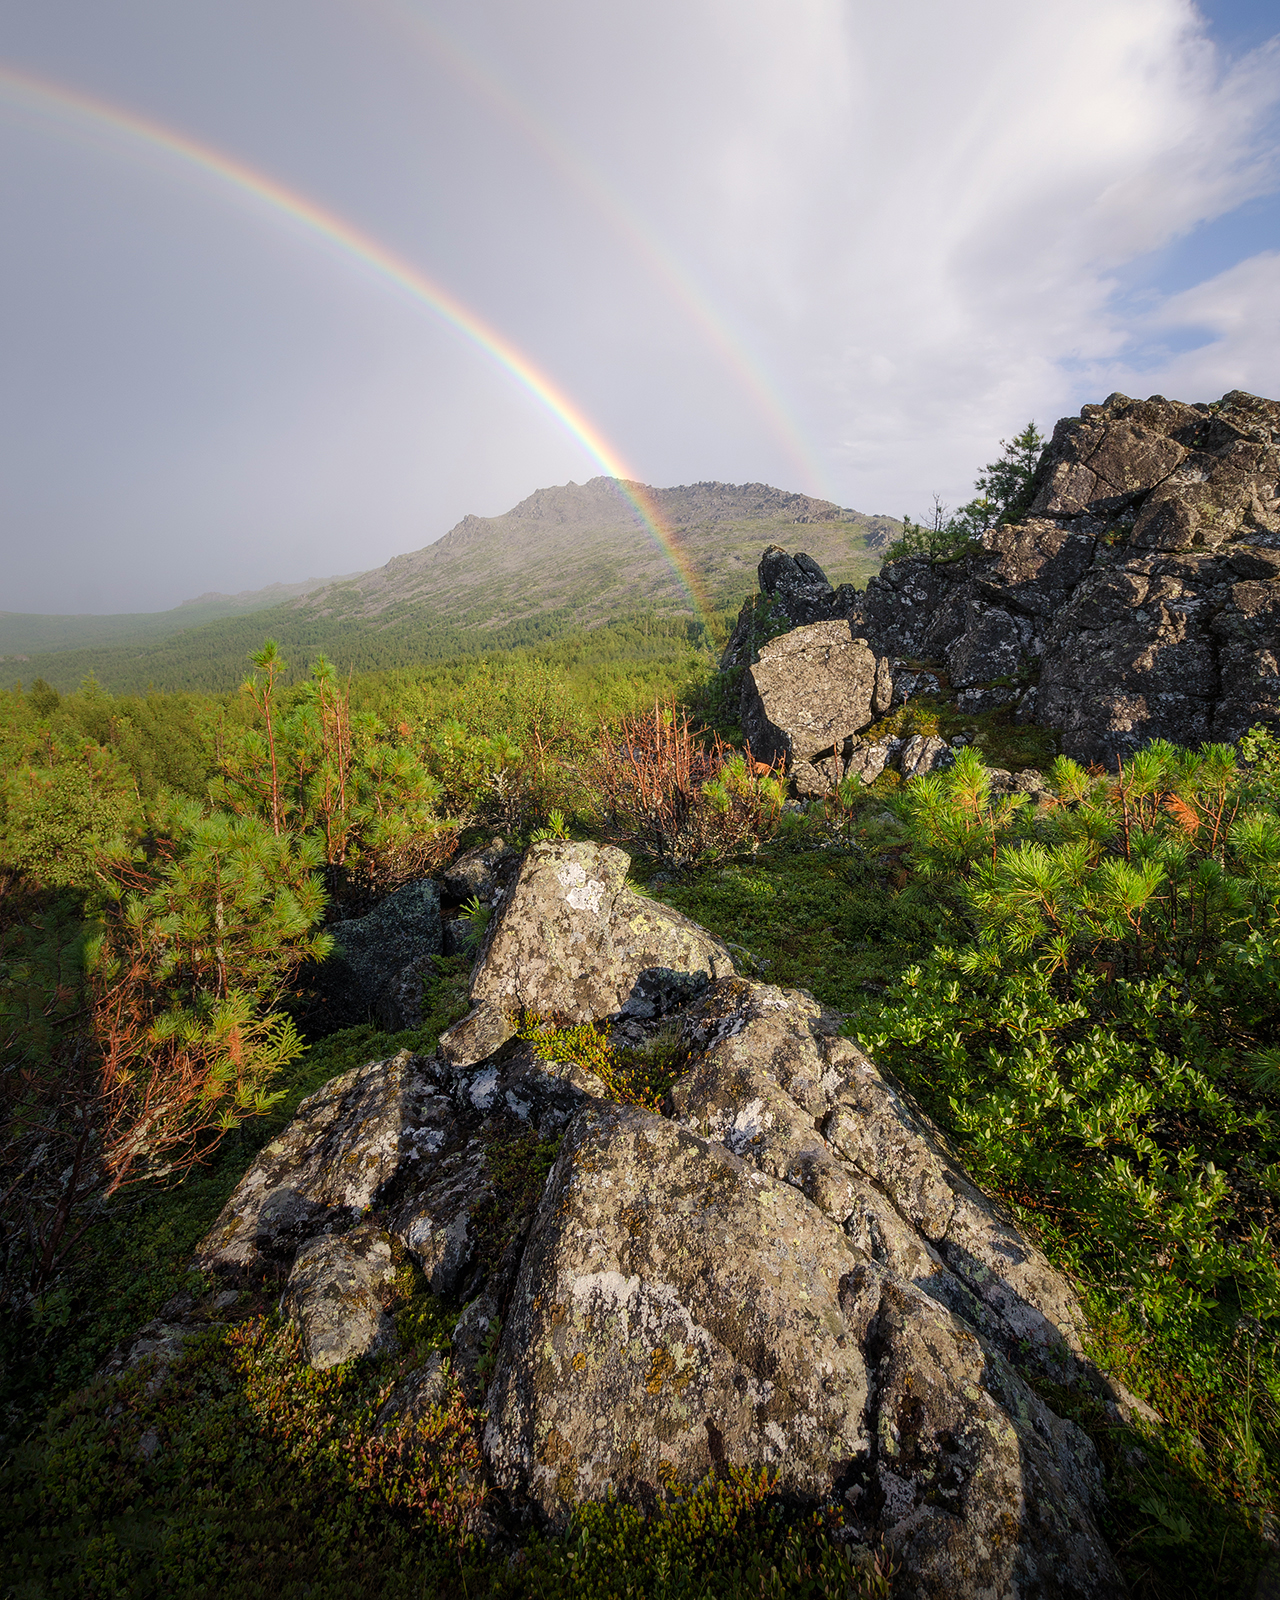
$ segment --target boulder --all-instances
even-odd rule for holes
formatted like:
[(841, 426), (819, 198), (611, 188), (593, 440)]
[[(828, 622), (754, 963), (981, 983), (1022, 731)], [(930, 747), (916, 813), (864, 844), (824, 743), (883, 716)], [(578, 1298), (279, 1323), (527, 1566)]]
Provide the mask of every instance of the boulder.
[(634, 1108), (600, 1105), (579, 1114), (566, 1139), (521, 1266), (490, 1391), (486, 1451), (498, 1483), (529, 1496), (554, 1523), (563, 1524), (576, 1503), (613, 1492), (643, 1503), (675, 1484), (693, 1485), (719, 1466), (773, 1466), (784, 1490), (822, 1495), (850, 1459), (866, 1451), (867, 1372), (860, 1347), (849, 1335), (839, 1307), (839, 1279), (855, 1261), (842, 1232), (788, 1187), (759, 1173), (722, 1148)]
[[(257, 1158), (201, 1250), (203, 1266), (288, 1273), (284, 1302), (317, 1366), (393, 1348), (384, 1302), (394, 1239), (414, 1251), (437, 1295), (465, 1304), (453, 1332), (450, 1376), (435, 1362), (390, 1389), (386, 1421), (425, 1414), (458, 1384), (486, 1421), (482, 1447), (497, 1491), (492, 1515), (515, 1531), (532, 1515), (562, 1527), (582, 1501), (612, 1493), (639, 1506), (729, 1468), (770, 1468), (784, 1493), (823, 1503), (842, 1540), (885, 1544), (902, 1567), (897, 1593), (1118, 1597), (1122, 1584), (1097, 1528), (1102, 1474), (1090, 1441), (1039, 1399), (1028, 1381), (1088, 1387), (1132, 1415), (1131, 1399), (1088, 1364), (1076, 1294), (1008, 1214), (972, 1184), (935, 1127), (808, 994), (734, 976), (722, 946), (699, 928), (626, 888), (627, 857), (595, 845), (549, 843), (530, 848), (473, 975), (474, 1015), (502, 1021), (487, 1034), (473, 1019), (431, 1060), (404, 1054), (345, 1074), (300, 1106), (298, 1119)], [(543, 1060), (530, 1041), (511, 1037), (514, 1009), (633, 1032), (676, 1026), (687, 1063), (660, 1116), (612, 1101), (606, 1083), (574, 1063)], [(560, 1136), (559, 1155), (533, 1210), (512, 1219), (498, 1260), (480, 1249), (478, 1212), (496, 1197), (487, 1151), (530, 1139)]]
[(1055, 1416), (965, 1321), (861, 1255), (843, 1229), (783, 1183), (719, 1146), (631, 1107), (584, 1109), (569, 1132), (524, 1256), (489, 1389), (485, 1450), (497, 1483), (534, 1503), (553, 1525), (564, 1525), (578, 1503), (612, 1494), (643, 1504), (722, 1469), (769, 1466), (784, 1493), (839, 1499), (850, 1508), (849, 1533), (865, 1540), (881, 1539), (908, 1570), (901, 1592), (922, 1596), (978, 1595), (1119, 1596), (1124, 1586), (1093, 1518), (1102, 1483), (1096, 1453), (1077, 1427)]
[(489, 844), (474, 847), (456, 858), (442, 876), (441, 885), (444, 895), (458, 903), (465, 903), (473, 898), (490, 905), (507, 886), (519, 859), (517, 852), (509, 848), (500, 837), (495, 837)]
[[(753, 756), (758, 761), (783, 764), (790, 772), (803, 762), (816, 769), (826, 759), (838, 764), (837, 782), (854, 737), (892, 707), (892, 664), (851, 631), (848, 621), (829, 621), (798, 628), (763, 646), (757, 662), (744, 674), (741, 693), (742, 724)], [(825, 773), (825, 793), (831, 786), (830, 775)]]
[(951, 765), (955, 755), (946, 741), (936, 736), (914, 735), (904, 743), (899, 753), (899, 767), (904, 779), (927, 775)]
[(591, 843), (553, 841), (534, 845), (525, 856), (512, 892), (504, 904), (471, 984), (472, 1014), (441, 1037), (441, 1050), (458, 1070), (475, 1064), (515, 1031), (510, 1019), (522, 1012), (536, 1012), (567, 1023), (629, 1016), (650, 1022), (693, 997), (713, 979), (734, 970), (727, 948), (681, 914), (630, 889), (625, 882), (630, 859), (620, 850)]
[(780, 547), (771, 544), (764, 553), (757, 569), (760, 588), (794, 627), (831, 618), (835, 591), (819, 565), (806, 554), (789, 555)]
[(861, 1243), (869, 1256), (968, 1318), (988, 1339), (1060, 1381), (1075, 1374), (1082, 1358), (1083, 1311), (1070, 1285), (1022, 1235), (1010, 1216), (971, 1184), (933, 1126), (851, 1041), (837, 1036), (838, 1021), (802, 992), (736, 979), (719, 982), (685, 1015), (684, 1036), (693, 1051), (693, 1066), (670, 1092), (675, 1119), (796, 1187)]
[(257, 1155), (200, 1246), (198, 1260), (205, 1270), (257, 1273), (291, 1259), (303, 1243), (325, 1232), (341, 1231), (361, 1217), (403, 1167), (417, 1167), (457, 1139), (457, 1118), (434, 1061), (406, 1052), (344, 1072), (302, 1102), (292, 1123)]
[(332, 1021), (354, 1025), (374, 1018), (391, 1032), (421, 1024), (423, 985), (433, 970), (433, 958), (443, 950), (439, 887), (425, 878), (404, 885), (363, 918), (340, 921), (331, 928), (338, 949), (324, 967), (321, 984)]
[(338, 1236), (325, 1235), (312, 1239), (299, 1250), (290, 1273), (281, 1308), (299, 1330), (308, 1363), (317, 1370), (396, 1348), (395, 1325), (381, 1304), (394, 1275), (388, 1235), (370, 1225), (362, 1225)]
[(853, 1337), (871, 1352), (870, 1450), (852, 1464), (843, 1498), (851, 1509), (849, 1532), (883, 1540), (902, 1569), (893, 1591), (914, 1600), (1033, 1595), (1048, 1600), (1121, 1597), (1127, 1589), (1093, 1517), (1103, 1503), (1101, 1471), (1092, 1445), (1075, 1425), (1056, 1416), (966, 1322), (876, 1266), (860, 1266), (841, 1279), (840, 1307)]
[(802, 551), (791, 556), (777, 545), (767, 546), (758, 565), (759, 599), (747, 598), (720, 661), (721, 670), (751, 665), (770, 639), (789, 630), (816, 622), (855, 618), (859, 613), (859, 597), (850, 584), (833, 588), (820, 566)]

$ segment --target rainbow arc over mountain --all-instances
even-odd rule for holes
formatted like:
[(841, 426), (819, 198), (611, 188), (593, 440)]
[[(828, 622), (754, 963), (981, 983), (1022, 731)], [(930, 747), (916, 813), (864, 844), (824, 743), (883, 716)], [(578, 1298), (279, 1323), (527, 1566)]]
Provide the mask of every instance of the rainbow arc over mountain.
[(428, 275), (364, 231), (299, 192), (227, 154), (149, 118), (90, 94), (0, 65), (0, 103), (31, 111), (54, 123), (65, 121), (94, 135), (113, 134), (160, 152), (286, 217), (408, 295), (416, 305), (426, 308), (493, 360), (560, 423), (612, 480), (673, 568), (699, 621), (708, 624), (710, 609), (703, 584), (672, 531), (662, 521), (648, 489), (627, 466), (616, 449), (564, 391), (505, 336)]

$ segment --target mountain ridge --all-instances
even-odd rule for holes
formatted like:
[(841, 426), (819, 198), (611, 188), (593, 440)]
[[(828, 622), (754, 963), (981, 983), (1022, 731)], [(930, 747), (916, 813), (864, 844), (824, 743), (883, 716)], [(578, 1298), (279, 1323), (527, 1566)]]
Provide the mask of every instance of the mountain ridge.
[[(91, 671), (111, 690), (233, 688), (243, 677), (249, 651), (270, 634), (299, 669), (323, 651), (341, 669), (374, 670), (487, 649), (508, 648), (643, 612), (672, 619), (693, 614), (681, 566), (701, 588), (703, 613), (736, 605), (753, 584), (760, 548), (805, 527), (809, 553), (838, 581), (865, 583), (880, 566), (880, 552), (897, 533), (899, 523), (765, 484), (734, 485), (710, 481), (664, 489), (601, 478), (538, 489), (500, 517), (466, 516), (437, 541), (366, 571), (323, 582), (276, 603), (227, 610), (198, 624), (173, 627), (174, 612), (129, 636), (122, 625), (76, 645), (26, 651), (23, 676), (41, 676), (60, 689), (73, 688)], [(681, 567), (647, 527), (627, 492), (644, 495)]]

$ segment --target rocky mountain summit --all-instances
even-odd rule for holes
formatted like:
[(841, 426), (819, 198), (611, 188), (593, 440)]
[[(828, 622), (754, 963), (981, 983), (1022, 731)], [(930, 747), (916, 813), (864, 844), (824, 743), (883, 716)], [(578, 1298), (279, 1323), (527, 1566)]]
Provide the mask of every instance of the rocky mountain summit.
[[(854, 1553), (883, 1541), (902, 1568), (895, 1592), (907, 1596), (1114, 1596), (1124, 1588), (1095, 1521), (1103, 1503), (1099, 1462), (1087, 1436), (1040, 1400), (1030, 1381), (1086, 1386), (1128, 1412), (1129, 1399), (1088, 1364), (1082, 1346), (1083, 1313), (1073, 1290), (1004, 1211), (973, 1186), (933, 1126), (808, 994), (738, 977), (725, 947), (694, 923), (628, 887), (624, 854), (596, 844), (551, 842), (530, 847), (493, 920), (471, 978), (472, 1013), (442, 1036), (437, 1054), (372, 1061), (324, 1085), (250, 1167), (201, 1249), (201, 1265), (231, 1281), (273, 1279), (316, 1367), (394, 1347), (396, 1331), (383, 1307), (394, 1251), (411, 1251), (435, 1293), (460, 1305), (451, 1361), (406, 1376), (389, 1416), (428, 1409), (459, 1376), (483, 1410), (488, 1536), (500, 1540), (539, 1524), (562, 1527), (576, 1504), (611, 1493), (638, 1505), (732, 1467), (769, 1468), (782, 1495), (828, 1505)], [(593, 1023), (630, 1050), (676, 1050), (675, 1078), (656, 1111), (628, 1100), (518, 1016)], [(481, 1248), (481, 1222), (495, 1204), (495, 1152), (558, 1139), (558, 1153), (534, 1208), (509, 1220), (509, 1240), (498, 1259)], [(153, 1350), (182, 1335), (160, 1325), (144, 1331)]]
[(852, 766), (873, 778), (885, 762), (860, 736), (879, 714), (884, 698), (841, 712), (819, 740), (773, 716), (781, 652), (788, 657), (789, 694), (797, 702), (822, 698), (834, 623), (892, 679), (898, 699), (931, 683), (950, 687), (962, 709), (978, 713), (1009, 705), (1017, 720), (1059, 730), (1066, 755), (1111, 766), (1154, 737), (1189, 745), (1236, 740), (1254, 723), (1280, 721), (1280, 403), (1234, 391), (1213, 405), (1187, 405), (1157, 396), (1140, 402), (1118, 394), (1058, 423), (1040, 461), (1025, 512), (943, 559), (912, 555), (888, 562), (863, 593), (831, 586), (815, 561), (773, 547), (760, 564), (760, 598), (745, 605), (722, 664), (743, 669), (742, 716), (758, 759), (794, 762), (800, 791), (820, 793)]

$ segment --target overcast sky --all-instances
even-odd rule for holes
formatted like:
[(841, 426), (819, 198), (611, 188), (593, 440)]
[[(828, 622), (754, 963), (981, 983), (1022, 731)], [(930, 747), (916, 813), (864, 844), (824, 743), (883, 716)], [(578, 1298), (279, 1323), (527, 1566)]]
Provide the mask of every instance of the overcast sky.
[(161, 609), (198, 594), (363, 569), (434, 540), (466, 513), (498, 514), (538, 487), (597, 475), (600, 459), (479, 343), (374, 267), (174, 145), (184, 139), (312, 203), (434, 280), (568, 397), (615, 460), (649, 484), (760, 480), (891, 515), (966, 498), (975, 471), (1030, 417), (1043, 426), (1116, 389), (1202, 401), (1236, 387), (1280, 397), (1280, 32), (1271, 0), (652, 0), (628, 6), (569, 0), (0, 0), (0, 321), (0, 609), (53, 612)]

